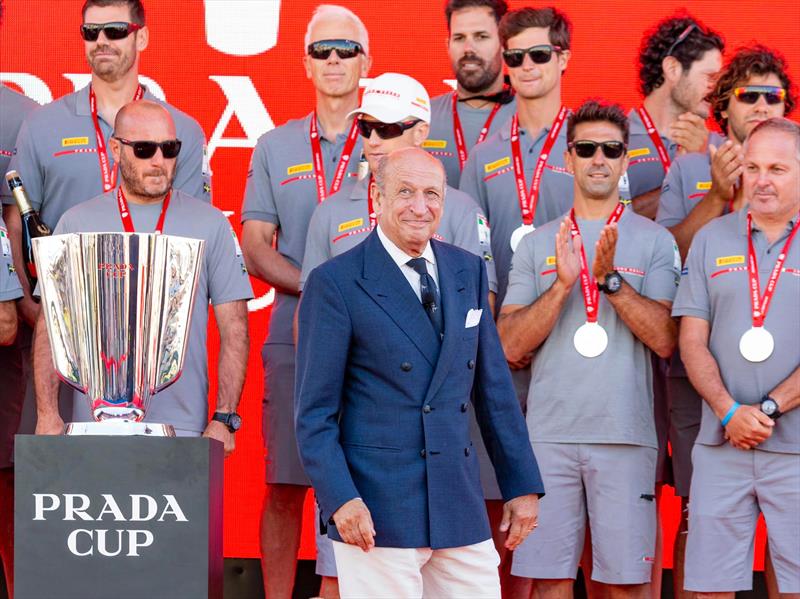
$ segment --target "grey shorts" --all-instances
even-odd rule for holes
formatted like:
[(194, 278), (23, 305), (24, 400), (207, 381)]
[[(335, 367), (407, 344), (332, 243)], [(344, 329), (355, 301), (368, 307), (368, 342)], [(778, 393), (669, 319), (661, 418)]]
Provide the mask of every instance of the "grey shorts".
[(656, 467), (656, 483), (673, 484), (672, 464), (668, 450), (669, 414), (667, 387), (667, 374), (668, 362), (652, 352), (651, 357), (653, 380), (654, 420), (657, 438), (658, 448)]
[(512, 575), (537, 579), (575, 579), (583, 548), (587, 515), (591, 532), (593, 565), (592, 580), (608, 584), (639, 584), (649, 582), (656, 542), (655, 469), (657, 449), (628, 445), (548, 443), (532, 442), (546, 491), (539, 505), (539, 527), (514, 551)]
[(681, 497), (688, 497), (691, 481), (692, 471), (691, 452), (699, 431), (702, 411), (702, 399), (686, 377), (667, 377), (667, 393), (669, 404), (669, 439), (672, 456), (672, 466), (675, 494)]
[(689, 507), (689, 529), (686, 552), (685, 573), (685, 589), (700, 592), (732, 592), (752, 589), (752, 567), (754, 555), (754, 537), (759, 513), (763, 513), (767, 525), (769, 546), (780, 593), (800, 593), (800, 519), (797, 514), (800, 503), (800, 455), (753, 450), (738, 450), (727, 444), (717, 446), (695, 445), (692, 455), (694, 468)]
[(317, 553), (316, 558), (315, 573), (320, 576), (331, 577), (338, 577), (334, 553), (333, 543), (327, 534), (320, 534), (319, 525), (319, 513), (318, 506), (315, 506), (315, 538)]
[(294, 387), (295, 365), (295, 346), (287, 344), (265, 344), (262, 349), (262, 357), (264, 368), (264, 394), (262, 418), (262, 429), (266, 450), (266, 482), (276, 484), (289, 484), (310, 486), (310, 482), (303, 469), (297, 447), (294, 423)]

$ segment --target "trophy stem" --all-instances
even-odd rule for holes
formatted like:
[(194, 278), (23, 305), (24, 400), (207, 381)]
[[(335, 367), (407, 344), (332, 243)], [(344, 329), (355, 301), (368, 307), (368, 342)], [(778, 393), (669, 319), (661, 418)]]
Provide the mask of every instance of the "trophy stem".
[(66, 435), (83, 435), (106, 436), (131, 435), (161, 437), (176, 437), (173, 425), (139, 422), (121, 419), (113, 419), (100, 422), (79, 422), (67, 424)]

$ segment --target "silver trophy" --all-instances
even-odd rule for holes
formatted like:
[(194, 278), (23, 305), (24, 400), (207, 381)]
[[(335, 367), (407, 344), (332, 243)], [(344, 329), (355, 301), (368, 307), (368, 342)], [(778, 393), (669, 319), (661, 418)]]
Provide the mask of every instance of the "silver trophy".
[(182, 372), (204, 243), (200, 240), (156, 234), (120, 233), (76, 233), (33, 239), (33, 250), (39, 276), (39, 286), (55, 370), (63, 381), (87, 396), (94, 421), (67, 425), (67, 434), (175, 436), (172, 425), (142, 422), (154, 395), (176, 381)]

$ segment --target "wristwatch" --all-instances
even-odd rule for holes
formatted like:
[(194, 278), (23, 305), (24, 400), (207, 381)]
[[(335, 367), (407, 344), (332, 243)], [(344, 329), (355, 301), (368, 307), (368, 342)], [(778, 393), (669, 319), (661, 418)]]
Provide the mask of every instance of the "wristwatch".
[(213, 416), (212, 420), (220, 422), (226, 425), (231, 432), (234, 433), (240, 429), (242, 421), (240, 415), (234, 412), (231, 413), (215, 412)]
[(768, 416), (773, 420), (777, 420), (782, 414), (776, 401), (772, 398), (767, 395), (763, 397), (760, 403), (760, 408), (761, 412)]
[(623, 279), (619, 272), (615, 270), (605, 275), (604, 283), (598, 283), (598, 289), (609, 295), (612, 295), (620, 291), (623, 283)]

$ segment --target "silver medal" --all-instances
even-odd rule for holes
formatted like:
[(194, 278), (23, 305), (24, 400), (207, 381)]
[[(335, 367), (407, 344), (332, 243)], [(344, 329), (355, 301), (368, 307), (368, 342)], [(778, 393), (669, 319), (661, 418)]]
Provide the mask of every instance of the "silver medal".
[(523, 224), (514, 230), (510, 238), (510, 245), (513, 253), (516, 251), (517, 247), (524, 236), (534, 231), (535, 227), (532, 225), (527, 225)]
[(762, 326), (753, 326), (742, 335), (740, 339), (739, 346), (740, 353), (746, 360), (756, 363), (762, 362), (769, 358), (774, 349), (774, 339), (771, 333)]
[(573, 340), (575, 348), (579, 354), (587, 358), (593, 358), (598, 356), (604, 352), (608, 344), (608, 337), (606, 332), (603, 327), (596, 322), (593, 323), (587, 322), (576, 330)]

